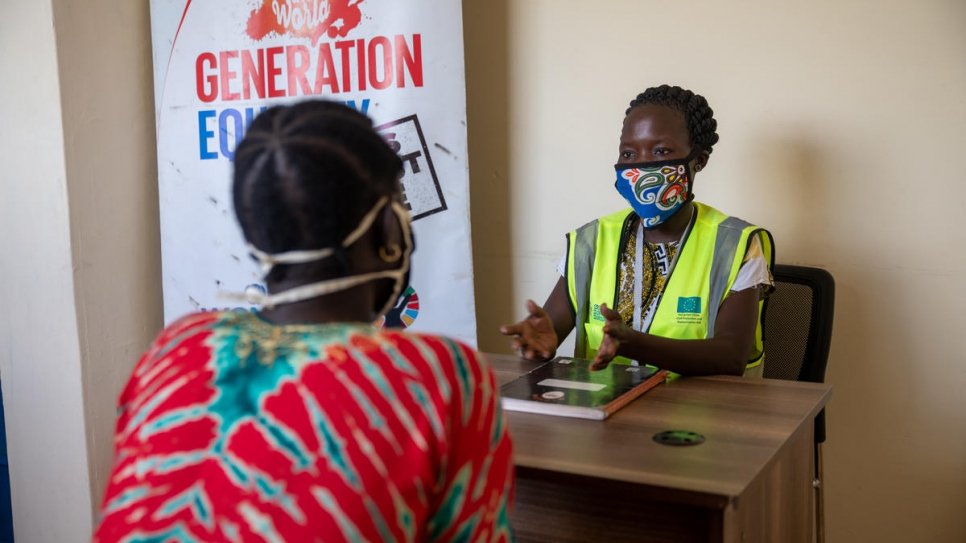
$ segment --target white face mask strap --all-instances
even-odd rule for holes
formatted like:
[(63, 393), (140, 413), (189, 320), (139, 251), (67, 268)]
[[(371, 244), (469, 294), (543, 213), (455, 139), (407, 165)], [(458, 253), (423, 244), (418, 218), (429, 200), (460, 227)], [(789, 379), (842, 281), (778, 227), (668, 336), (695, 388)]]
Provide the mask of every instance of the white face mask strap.
[(249, 303), (270, 308), (283, 304), (296, 302), (321, 296), (348, 289), (367, 282), (377, 279), (387, 278), (394, 279), (394, 287), (393, 292), (383, 307), (379, 310), (377, 318), (386, 314), (395, 304), (405, 285), (403, 284), (406, 273), (409, 269), (411, 256), (413, 248), (411, 232), (411, 225), (407, 210), (397, 202), (392, 202), (391, 206), (399, 220), (405, 246), (399, 268), (395, 270), (389, 270), (327, 280), (297, 287), (272, 295), (257, 293), (246, 293), (245, 298)]
[(263, 252), (252, 245), (248, 244), (249, 251), (259, 262), (263, 276), (267, 276), (276, 264), (295, 264), (320, 260), (327, 258), (334, 253), (333, 249), (329, 248), (318, 250), (313, 250), (293, 251), (276, 254), (271, 254)]
[(342, 243), (342, 248), (347, 248), (360, 238), (371, 227), (378, 215), (389, 199), (388, 197), (382, 197), (368, 213), (361, 220), (358, 227), (347, 236)]
[[(227, 294), (232, 298), (246, 301), (251, 304), (271, 308), (282, 304), (296, 302), (321, 296), (348, 289), (373, 280), (387, 278), (394, 280), (393, 292), (379, 312), (378, 317), (384, 316), (395, 304), (404, 287), (405, 276), (409, 269), (413, 245), (410, 219), (404, 205), (384, 197), (363, 218), (357, 228), (347, 236), (343, 243), (343, 247), (347, 247), (359, 239), (371, 226), (388, 200), (399, 221), (404, 245), (400, 267), (394, 270), (388, 270), (322, 281), (297, 287), (274, 294), (264, 294), (256, 292), (247, 292), (243, 294)], [(250, 250), (262, 265), (263, 272), (267, 274), (275, 264), (291, 264), (308, 262), (325, 258), (334, 253), (332, 248), (304, 251), (294, 251), (272, 255), (249, 246)]]
[[(263, 276), (267, 276), (276, 264), (297, 264), (321, 260), (331, 256), (336, 252), (331, 248), (327, 248), (315, 250), (302, 250), (273, 254), (264, 252), (248, 243), (248, 250), (259, 262)], [(347, 248), (360, 238), (372, 225), (381, 210), (386, 204), (388, 197), (382, 197), (361, 220), (358, 226), (348, 234), (341, 244), (343, 248)]]
[(387, 278), (396, 279), (399, 283), (406, 272), (402, 269), (364, 274), (329, 280), (297, 287), (272, 295), (257, 293), (246, 294), (246, 302), (256, 305), (261, 305), (268, 309), (283, 304), (301, 301), (345, 290), (376, 279)]

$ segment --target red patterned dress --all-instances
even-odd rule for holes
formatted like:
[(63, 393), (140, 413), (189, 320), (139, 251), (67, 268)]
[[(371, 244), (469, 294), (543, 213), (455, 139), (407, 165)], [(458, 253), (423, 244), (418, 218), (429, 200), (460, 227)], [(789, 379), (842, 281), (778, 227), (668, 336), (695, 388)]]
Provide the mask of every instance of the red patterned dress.
[(218, 312), (191, 315), (166, 328), (138, 363), (121, 399), (115, 442), (115, 461), (94, 539), (101, 542), (261, 541), (272, 542), (355, 541), (511, 541), (508, 512), (513, 486), (510, 444), (492, 371), (469, 347), (444, 338), (387, 331), (356, 324), (276, 326), (251, 313)]

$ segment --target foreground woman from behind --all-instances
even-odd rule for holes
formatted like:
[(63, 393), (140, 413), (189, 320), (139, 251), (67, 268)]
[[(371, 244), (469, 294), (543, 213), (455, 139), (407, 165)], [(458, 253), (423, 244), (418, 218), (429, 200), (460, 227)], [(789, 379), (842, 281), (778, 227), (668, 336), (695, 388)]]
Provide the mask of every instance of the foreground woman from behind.
[(512, 485), (511, 449), (492, 372), (469, 347), (445, 338), (381, 330), (369, 325), (391, 308), (407, 283), (413, 244), (407, 212), (399, 203), (401, 163), (363, 115), (335, 103), (317, 101), (269, 109), (257, 118), (237, 151), (233, 186), (235, 210), (251, 252), (262, 265), (268, 290), (261, 312), (215, 312), (190, 315), (167, 328), (138, 363), (120, 401), (115, 460), (95, 541), (503, 541), (511, 539), (507, 517)]

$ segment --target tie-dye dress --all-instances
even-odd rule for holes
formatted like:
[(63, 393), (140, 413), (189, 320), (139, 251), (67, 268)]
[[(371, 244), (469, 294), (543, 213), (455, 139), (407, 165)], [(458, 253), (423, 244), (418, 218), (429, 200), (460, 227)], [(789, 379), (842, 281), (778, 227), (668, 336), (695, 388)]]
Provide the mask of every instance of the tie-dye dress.
[(302, 542), (330, 541), (511, 541), (508, 514), (513, 487), (511, 448), (492, 371), (469, 347), (445, 338), (386, 331), (360, 324), (275, 326), (248, 312), (216, 312), (191, 315), (166, 328), (138, 363), (120, 399), (113, 467), (94, 540), (103, 542), (232, 541)]

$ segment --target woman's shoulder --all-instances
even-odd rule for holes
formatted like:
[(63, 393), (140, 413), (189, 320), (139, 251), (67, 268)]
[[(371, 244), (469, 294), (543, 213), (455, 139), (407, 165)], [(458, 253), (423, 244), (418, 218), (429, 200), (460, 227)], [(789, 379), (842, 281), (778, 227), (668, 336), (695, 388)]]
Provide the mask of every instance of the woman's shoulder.
[(463, 341), (442, 335), (391, 330), (381, 332), (382, 337), (408, 358), (419, 360), (442, 369), (454, 379), (480, 380), (490, 371), (486, 358)]
[(185, 331), (202, 327), (208, 327), (224, 318), (232, 312), (224, 311), (200, 311), (185, 315), (173, 321), (162, 330), (161, 335), (175, 335)]
[(206, 357), (204, 351), (210, 349), (204, 340), (225, 316), (222, 312), (197, 312), (179, 318), (162, 329), (135, 365), (127, 384), (120, 397), (121, 405), (129, 403), (140, 397), (146, 391), (152, 390), (157, 384), (184, 370), (186, 366), (196, 366), (205, 362)]
[(135, 369), (135, 374), (142, 372), (164, 358), (168, 358), (171, 353), (193, 354), (193, 356), (179, 356), (178, 358), (199, 361), (204, 357), (196, 356), (199, 350), (209, 351), (216, 348), (213, 337), (226, 335), (225, 331), (240, 330), (251, 319), (252, 313), (248, 311), (232, 310), (223, 311), (205, 311), (188, 314), (173, 321), (160, 331), (148, 348), (144, 352)]
[(475, 350), (463, 341), (443, 335), (399, 330), (384, 330), (379, 333), (386, 339), (398, 345), (407, 345), (417, 349), (425, 355), (431, 352), (439, 359), (452, 361), (467, 360), (473, 363), (478, 363), (482, 358)]
[(724, 212), (710, 205), (697, 201), (693, 201), (697, 211), (697, 220), (702, 222), (726, 227), (742, 229), (751, 226), (756, 226), (742, 218)]
[(192, 313), (181, 317), (172, 322), (160, 331), (145, 354), (145, 358), (150, 359), (159, 351), (168, 349), (174, 343), (179, 343), (187, 337), (209, 330), (224, 318), (224, 312), (207, 311)]
[(628, 207), (599, 217), (595, 219), (585, 223), (576, 229), (577, 230), (596, 227), (602, 224), (608, 225), (612, 223), (622, 225), (634, 210)]

